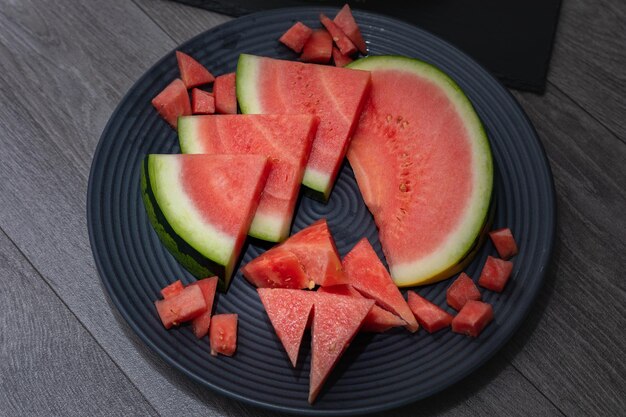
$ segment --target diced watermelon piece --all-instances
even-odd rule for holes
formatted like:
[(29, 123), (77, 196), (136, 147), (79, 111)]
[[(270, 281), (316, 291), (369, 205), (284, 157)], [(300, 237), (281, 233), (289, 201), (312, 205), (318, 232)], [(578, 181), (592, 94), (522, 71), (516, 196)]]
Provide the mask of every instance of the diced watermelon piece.
[(446, 327), (450, 326), (453, 316), (450, 314), (413, 291), (408, 291), (408, 304), (420, 325), (429, 333), (433, 333)]
[(301, 22), (298, 21), (289, 29), (282, 35), (279, 41), (294, 51), (300, 53), (313, 32), (313, 30)]
[(498, 292), (502, 292), (511, 274), (513, 268), (513, 264), (512, 262), (488, 256), (478, 281), (478, 284), (485, 288)]
[(188, 89), (213, 82), (215, 78), (203, 65), (190, 56), (180, 51), (176, 51), (176, 55), (180, 72), (181, 78), (185, 85)]
[(364, 55), (368, 54), (367, 47), (359, 28), (353, 16), (350, 8), (348, 4), (345, 4), (335, 17), (333, 21), (343, 31), (359, 50)]
[(308, 322), (310, 313), (313, 307), (316, 292), (286, 289), (277, 289), (259, 288), (257, 291), (277, 335), (284, 347), (293, 366), (296, 367), (298, 355), (303, 335)]
[(193, 114), (211, 114), (215, 113), (215, 101), (213, 96), (211, 93), (195, 88), (192, 91), (192, 110)]
[(320, 14), (320, 21), (330, 34), (334, 42), (337, 46), (343, 55), (350, 56), (357, 52), (357, 48), (354, 44), (344, 32), (333, 21), (323, 14)]
[(230, 73), (219, 76), (215, 79), (213, 90), (216, 112), (224, 114), (237, 114), (236, 79), (236, 73)]
[(213, 305), (218, 281), (218, 277), (212, 277), (208, 278), (202, 279), (191, 285), (195, 285), (199, 286), (203, 294), (207, 307), (205, 312), (193, 319), (191, 323), (193, 332), (197, 338), (201, 338), (207, 335), (210, 325)]
[(178, 280), (162, 289), (161, 292), (163, 298), (168, 298), (175, 295), (179, 294), (183, 289), (184, 287), (181, 281), (179, 280)]
[[(364, 320), (360, 331), (363, 332), (382, 333), (392, 328), (406, 325), (406, 322), (399, 317), (386, 310), (376, 305), (374, 305)], [(349, 284), (322, 287), (318, 289), (317, 293), (328, 293), (359, 298), (365, 298), (362, 294), (356, 290)]]
[(179, 116), (191, 115), (191, 107), (188, 93), (184, 83), (179, 79), (175, 79), (152, 100), (152, 104), (162, 118), (175, 129), (177, 128), (177, 122)]
[(267, 252), (244, 266), (242, 270), (243, 275), (250, 283), (258, 288), (281, 288), (298, 289), (307, 288), (311, 289), (315, 286), (315, 282), (306, 274), (297, 256), (290, 251), (277, 247), (270, 252), (272, 253)]
[(313, 322), (312, 327), (312, 355), (310, 373), (310, 385), (308, 402), (312, 404), (315, 400), (328, 376), (358, 331), (367, 315), (374, 304), (373, 300), (362, 299), (318, 292), (315, 297)]
[(313, 32), (305, 44), (300, 58), (304, 62), (324, 64), (328, 63), (330, 60), (332, 52), (332, 47), (333, 43), (331, 35), (325, 30), (321, 29), (313, 31)]
[(219, 314), (212, 317), (209, 332), (211, 355), (216, 356), (220, 354), (231, 356), (235, 353), (237, 345), (237, 332), (238, 314)]
[(451, 322), (453, 332), (459, 333), (473, 337), (477, 337), (482, 331), (493, 319), (493, 310), (491, 305), (481, 301), (469, 300)]
[(335, 47), (333, 47), (333, 49), (332, 54), (334, 63), (336, 67), (344, 67), (354, 61), (351, 57), (344, 55)]
[(372, 247), (367, 238), (362, 238), (355, 246), (344, 258), (342, 262), (345, 274), (348, 278), (349, 283), (366, 297), (374, 299), (378, 305), (395, 314), (402, 318), (406, 323), (405, 327), (411, 332), (417, 331), (419, 326), (410, 308)]
[(461, 273), (459, 276), (447, 290), (446, 296), (447, 303), (453, 308), (459, 312), (468, 300), (481, 300), (481, 296), (480, 292), (471, 278), (466, 273)]
[(514, 238), (510, 229), (508, 228), (502, 228), (489, 232), (489, 235), (500, 257), (501, 258), (507, 260), (518, 253), (518, 248)]
[(207, 310), (207, 305), (200, 287), (196, 286), (187, 286), (178, 294), (162, 300), (155, 301), (155, 305), (160, 318), (165, 328), (167, 329), (197, 317)]

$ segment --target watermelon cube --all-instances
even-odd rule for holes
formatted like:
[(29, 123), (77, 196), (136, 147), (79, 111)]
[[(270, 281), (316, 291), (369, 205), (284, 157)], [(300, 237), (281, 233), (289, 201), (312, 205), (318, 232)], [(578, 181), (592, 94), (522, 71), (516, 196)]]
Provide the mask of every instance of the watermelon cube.
[(176, 55), (181, 78), (185, 85), (188, 89), (213, 82), (215, 77), (201, 64), (190, 56), (180, 51), (176, 51)]
[(211, 355), (216, 356), (220, 354), (232, 357), (236, 350), (237, 342), (237, 332), (238, 314), (219, 314), (212, 317), (209, 332)]
[(447, 290), (446, 295), (447, 303), (453, 308), (459, 312), (468, 300), (481, 300), (481, 296), (480, 292), (470, 277), (466, 273), (461, 273), (459, 276)]
[(507, 260), (518, 253), (517, 245), (510, 229), (508, 228), (502, 228), (489, 232), (489, 235), (500, 257), (501, 258)]
[(354, 54), (357, 50), (357, 48), (354, 44), (344, 32), (333, 21), (323, 14), (320, 14), (320, 20), (323, 25), (329, 32), (334, 42), (337, 46), (343, 55), (350, 56)]
[(205, 311), (197, 317), (192, 320), (191, 324), (194, 335), (198, 338), (201, 338), (207, 335), (210, 326), (212, 309), (218, 281), (218, 277), (212, 277), (208, 278), (202, 279), (193, 284), (199, 286), (203, 294), (207, 306)]
[(182, 291), (184, 287), (181, 281), (179, 280), (178, 280), (167, 286), (161, 290), (161, 294), (164, 298), (168, 298), (172, 296), (176, 295)]
[(193, 114), (211, 114), (215, 113), (215, 101), (213, 96), (211, 93), (195, 88), (192, 91), (192, 98), (191, 102)]
[(360, 51), (363, 55), (367, 55), (367, 47), (359, 28), (353, 16), (350, 8), (348, 4), (345, 4), (342, 9), (338, 13), (333, 20), (336, 25), (341, 29)]
[(331, 35), (326, 30), (320, 29), (313, 32), (304, 46), (300, 59), (305, 62), (323, 64), (329, 63), (332, 53), (332, 47), (333, 43)]
[(152, 100), (152, 104), (162, 118), (170, 124), (175, 130), (177, 127), (178, 117), (180, 116), (191, 115), (191, 107), (186, 87), (182, 80), (178, 79), (175, 79)]
[(236, 82), (236, 73), (230, 73), (224, 75), (218, 76), (215, 80), (213, 91), (215, 102), (215, 108), (218, 113), (227, 114), (237, 114)]
[(482, 331), (493, 319), (493, 310), (490, 304), (474, 300), (469, 300), (455, 317), (452, 321), (452, 331), (458, 333), (474, 337), (477, 337)]
[(300, 53), (313, 32), (313, 30), (301, 22), (298, 21), (289, 29), (282, 35), (279, 41), (294, 51)]
[(351, 57), (344, 55), (335, 47), (333, 47), (332, 54), (333, 60), (336, 67), (344, 67), (354, 61)]
[(450, 326), (453, 316), (450, 314), (413, 291), (408, 291), (408, 304), (420, 325), (429, 333), (433, 333), (446, 327)]
[(484, 266), (479, 279), (478, 284), (485, 288), (498, 292), (502, 292), (511, 274), (513, 268), (513, 264), (512, 262), (488, 256), (487, 260)]
[(193, 319), (197, 317), (207, 310), (207, 305), (202, 291), (199, 286), (187, 286), (178, 294), (162, 300), (155, 301), (155, 305), (160, 318), (165, 328), (167, 329)]

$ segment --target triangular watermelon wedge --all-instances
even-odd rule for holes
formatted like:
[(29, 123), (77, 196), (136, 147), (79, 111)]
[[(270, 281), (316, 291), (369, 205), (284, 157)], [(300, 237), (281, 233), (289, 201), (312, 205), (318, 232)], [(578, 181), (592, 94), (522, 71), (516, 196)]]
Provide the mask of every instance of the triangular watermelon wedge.
[(296, 367), (298, 355), (302, 338), (308, 322), (310, 313), (312, 309), (315, 297), (315, 292), (289, 289), (279, 289), (259, 288), (257, 291), (277, 335), (284, 347), (293, 366)]
[(370, 82), (370, 72), (327, 66), (280, 60), (250, 55), (241, 54), (238, 61), (236, 83), (238, 101), (242, 112), (248, 114), (296, 114), (303, 113), (316, 115), (321, 118), (303, 180), (303, 184), (322, 195), (324, 199), (328, 198), (337, 174), (342, 163), (352, 135), (369, 92)]
[(215, 78), (210, 72), (210, 71), (192, 57), (180, 51), (175, 51), (181, 77), (187, 89), (188, 89), (213, 82)]
[(308, 400), (312, 405), (333, 368), (359, 330), (365, 318), (374, 304), (373, 300), (355, 298), (332, 294), (318, 292), (315, 297), (314, 312), (312, 328), (312, 356), (310, 372), (310, 384)]
[(142, 190), (144, 203), (152, 225), (166, 247), (182, 265), (198, 278), (214, 275), (219, 277), (219, 289), (226, 290), (269, 173), (269, 165), (266, 157), (257, 155), (173, 155), (148, 155), (144, 161), (142, 172)]
[(342, 263), (344, 272), (352, 286), (367, 297), (375, 300), (377, 304), (389, 311), (401, 317), (406, 323), (405, 327), (411, 332), (417, 331), (419, 326), (410, 308), (369, 242), (366, 238), (362, 238), (355, 246), (344, 258)]
[(192, 116), (179, 118), (178, 130), (181, 152), (186, 153), (221, 154), (257, 154), (269, 157), (271, 168), (268, 180), (249, 231), (250, 235), (261, 239), (276, 242), (284, 240), (288, 236), (299, 191), (304, 172), (318, 124), (318, 118), (305, 114), (301, 115), (240, 115)]

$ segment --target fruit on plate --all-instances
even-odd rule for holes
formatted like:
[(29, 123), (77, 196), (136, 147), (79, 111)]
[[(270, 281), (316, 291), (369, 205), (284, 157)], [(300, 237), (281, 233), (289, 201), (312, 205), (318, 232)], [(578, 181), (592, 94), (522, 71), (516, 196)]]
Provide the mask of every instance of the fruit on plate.
[(310, 314), (313, 308), (315, 292), (290, 289), (279, 289), (259, 288), (257, 291), (274, 329), (284, 348), (293, 366), (296, 367), (298, 355), (303, 335), (308, 323)]
[[(406, 325), (406, 322), (399, 317), (384, 309), (374, 304), (372, 308), (364, 320), (360, 329), (361, 332), (382, 333), (392, 328)], [(366, 298), (349, 284), (344, 284), (342, 285), (337, 285), (321, 287), (316, 291), (319, 293), (328, 293), (359, 298)]]
[(299, 21), (292, 26), (280, 37), (279, 41), (294, 51), (300, 53), (313, 32), (313, 30), (301, 22)]
[(213, 93), (215, 101), (215, 108), (218, 113), (227, 114), (237, 114), (236, 81), (236, 73), (230, 73), (216, 77), (213, 88)]
[(350, 8), (348, 4), (345, 4), (335, 17), (333, 21), (350, 39), (363, 55), (367, 55), (367, 47), (359, 28), (353, 16)]
[(259, 288), (267, 287), (280, 288), (307, 288), (312, 289), (316, 284), (325, 286), (330, 285), (344, 284), (348, 282), (343, 272), (340, 258), (326, 220), (322, 219), (293, 235), (281, 244), (272, 248), (242, 267), (242, 273), (249, 282)]
[(237, 334), (238, 314), (217, 314), (212, 317), (209, 332), (210, 351), (211, 355), (216, 356), (220, 354), (232, 357), (236, 350), (237, 344)]
[(370, 72), (280, 60), (243, 54), (239, 58), (237, 69), (237, 95), (242, 112), (247, 114), (274, 113), (302, 113), (318, 115), (320, 121), (303, 180), (304, 185), (328, 198), (334, 181), (342, 162), (351, 137), (369, 90), (370, 80)]
[(188, 89), (213, 82), (215, 78), (203, 65), (190, 56), (180, 51), (175, 51), (181, 78), (187, 89)]
[(493, 319), (493, 310), (491, 305), (481, 301), (469, 300), (451, 322), (452, 331), (458, 333), (474, 337), (477, 337), (482, 331)]
[(351, 57), (344, 55), (335, 47), (333, 47), (332, 55), (334, 63), (336, 67), (344, 67), (354, 61)]
[(312, 336), (312, 349), (310, 373), (310, 384), (308, 401), (312, 404), (315, 400), (328, 376), (360, 328), (365, 318), (374, 304), (373, 300), (355, 298), (325, 293), (315, 293), (315, 299), (313, 321), (311, 330)]
[(155, 301), (155, 306), (162, 323), (166, 329), (179, 325), (184, 322), (188, 321), (197, 317), (207, 310), (207, 305), (200, 286), (187, 286), (177, 294), (163, 299)]
[(193, 114), (211, 114), (215, 113), (215, 101), (213, 96), (211, 93), (201, 90), (195, 87), (192, 91), (192, 96), (191, 105)]
[(448, 305), (458, 311), (460, 311), (465, 304), (470, 300), (481, 300), (481, 296), (480, 292), (471, 278), (466, 273), (461, 273), (459, 276), (448, 288), (446, 292), (446, 298)]
[(438, 306), (432, 303), (415, 292), (410, 290), (408, 293), (408, 304), (420, 325), (429, 333), (433, 333), (446, 327), (450, 326), (453, 316)]
[(218, 275), (220, 289), (225, 291), (228, 285), (250, 224), (269, 174), (269, 165), (266, 157), (257, 155), (173, 155), (148, 155), (143, 162), (141, 184), (144, 203), (150, 221), (165, 246), (186, 269), (198, 278)]
[(179, 116), (191, 115), (191, 107), (188, 93), (185, 85), (182, 80), (176, 79), (167, 86), (155, 97), (153, 99), (151, 103), (158, 113), (168, 124), (175, 129), (177, 128), (177, 121)]
[(302, 61), (312, 63), (325, 64), (330, 61), (332, 50), (332, 44), (333, 46), (331, 35), (325, 30), (319, 29), (313, 31), (304, 46), (300, 58)]
[(249, 231), (250, 236), (274, 242), (282, 241), (288, 236), (302, 179), (319, 120), (315, 116), (304, 115), (242, 115), (190, 116), (180, 118), (178, 128), (180, 146), (182, 153), (221, 154), (256, 154), (268, 157), (270, 167), (270, 173)]
[(174, 282), (165, 287), (160, 291), (163, 298), (168, 298), (172, 296), (176, 295), (182, 291), (184, 287), (181, 281), (179, 280), (178, 280)]
[(199, 286), (203, 294), (206, 304), (206, 309), (203, 313), (191, 320), (192, 330), (195, 336), (199, 339), (207, 335), (210, 325), (213, 305), (218, 281), (218, 277), (210, 277), (199, 280), (191, 285), (195, 285)]
[(349, 282), (352, 286), (366, 297), (374, 299), (379, 306), (397, 315), (406, 322), (405, 326), (410, 332), (414, 332), (418, 330), (419, 326), (410, 308), (369, 242), (366, 238), (362, 238), (344, 258), (342, 262), (344, 272)]
[(508, 228), (502, 228), (489, 232), (489, 235), (500, 257), (501, 258), (507, 260), (518, 253), (517, 245), (510, 229)]
[(334, 42), (337, 46), (341, 53), (346, 56), (350, 56), (357, 52), (357, 48), (354, 44), (338, 25), (329, 18), (323, 14), (320, 14), (320, 21), (327, 30), (331, 36)]
[(371, 71), (372, 80), (371, 92), (352, 140), (347, 156), (355, 174), (360, 191), (379, 229), (379, 236), (391, 275), (398, 286), (410, 286), (431, 283), (449, 277), (463, 268), (471, 259), (470, 255), (487, 224), (493, 184), (493, 170), (490, 146), (480, 120), (471, 103), (457, 84), (437, 68), (419, 60), (396, 56), (373, 56), (354, 61), (348, 68)]
[(513, 267), (513, 263), (510, 261), (500, 259), (488, 256), (478, 281), (479, 285), (490, 290), (498, 292), (502, 292), (510, 277)]

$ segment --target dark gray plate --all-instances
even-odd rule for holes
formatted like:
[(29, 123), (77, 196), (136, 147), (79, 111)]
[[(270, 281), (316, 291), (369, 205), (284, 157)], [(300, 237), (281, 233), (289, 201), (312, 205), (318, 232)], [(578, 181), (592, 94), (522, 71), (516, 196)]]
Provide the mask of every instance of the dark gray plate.
[[(494, 227), (510, 226), (520, 246), (511, 281), (502, 295), (484, 290), (483, 298), (494, 306), (495, 320), (476, 340), (444, 331), (432, 335), (399, 330), (377, 335), (358, 335), (338, 365), (313, 407), (307, 404), (309, 351), (305, 341), (299, 365), (294, 371), (272, 329), (254, 289), (237, 273), (227, 294), (218, 296), (217, 312), (234, 312), (240, 315), (238, 354), (233, 358), (209, 356), (208, 339), (196, 340), (188, 328), (166, 331), (160, 323), (153, 305), (162, 287), (180, 277), (186, 284), (194, 280), (173, 258), (161, 244), (148, 221), (140, 196), (140, 163), (147, 153), (179, 153), (176, 134), (154, 111), (149, 101), (179, 73), (173, 51), (157, 63), (132, 87), (113, 114), (104, 131), (94, 157), (89, 181), (87, 215), (91, 244), (101, 279), (114, 304), (140, 338), (167, 362), (195, 380), (220, 393), (261, 407), (313, 415), (359, 414), (389, 409), (430, 396), (465, 377), (488, 359), (509, 339), (529, 310), (542, 283), (553, 245), (555, 220), (554, 190), (550, 169), (538, 137), (522, 109), (502, 85), (469, 57), (431, 34), (391, 18), (368, 13), (355, 13), (372, 55), (397, 54), (420, 58), (443, 69), (468, 93), (488, 132), (496, 164), (495, 199), (497, 204)], [(197, 36), (178, 48), (194, 56), (216, 75), (235, 70), (238, 55), (243, 52), (282, 58), (296, 57), (276, 40), (296, 19), (317, 27), (319, 11), (333, 16), (336, 10), (324, 8), (302, 8), (269, 11), (239, 18)], [(344, 166), (327, 205), (302, 197), (292, 231), (296, 232), (322, 216), (327, 218), (342, 256), (363, 236), (367, 236), (382, 256), (376, 228), (359, 192), (349, 165)], [(445, 308), (445, 290), (450, 281), (418, 289), (421, 294)], [(487, 255), (495, 252), (488, 243), (465, 272), (476, 279)], [(249, 261), (264, 249), (249, 243), (242, 262)]]

